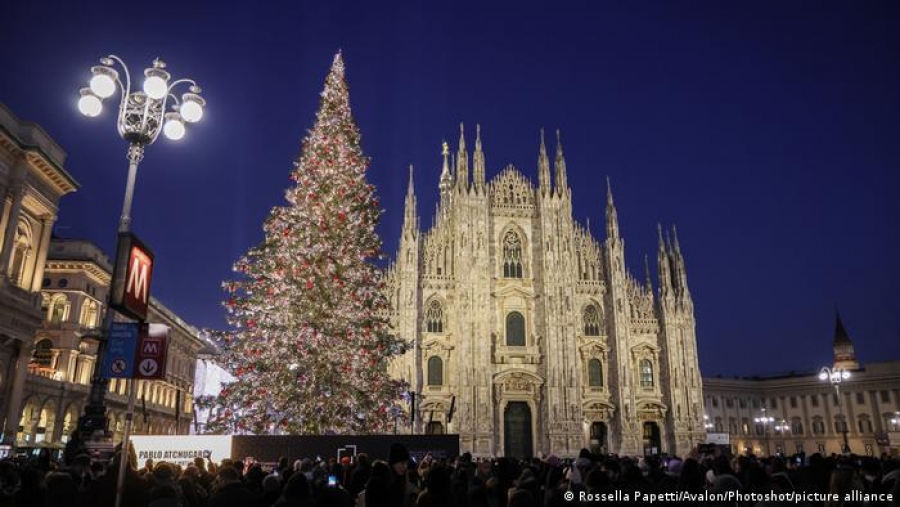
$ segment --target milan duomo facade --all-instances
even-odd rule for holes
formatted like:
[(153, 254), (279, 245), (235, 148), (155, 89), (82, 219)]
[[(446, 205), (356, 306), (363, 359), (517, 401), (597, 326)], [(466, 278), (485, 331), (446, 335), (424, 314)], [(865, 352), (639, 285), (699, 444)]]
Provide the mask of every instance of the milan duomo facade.
[(654, 293), (647, 269), (645, 282), (639, 280), (626, 269), (615, 204), (610, 190), (606, 197), (606, 239), (602, 243), (572, 217), (572, 201), (561, 144), (557, 144), (553, 174), (542, 136), (537, 163), (538, 187), (511, 165), (487, 183), (479, 131), (470, 164), (463, 134), (453, 164), (445, 144), (440, 182), (440, 201), (431, 230), (420, 230), (411, 171), (397, 260), (386, 270), (386, 287), (393, 306), (391, 320), (396, 334), (412, 343), (409, 351), (392, 364), (392, 374), (407, 381), (417, 394), (415, 432), (460, 434), (461, 449), (481, 456), (576, 455), (581, 448), (635, 455), (655, 452), (684, 453), (705, 438), (701, 378), (698, 367), (694, 312), (677, 235), (672, 243), (660, 230), (658, 257), (659, 289)]

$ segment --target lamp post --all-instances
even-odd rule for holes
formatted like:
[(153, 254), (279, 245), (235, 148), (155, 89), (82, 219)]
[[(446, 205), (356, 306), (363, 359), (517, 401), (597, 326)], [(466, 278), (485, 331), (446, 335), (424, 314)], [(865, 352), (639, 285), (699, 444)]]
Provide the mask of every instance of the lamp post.
[(762, 416), (754, 418), (754, 421), (759, 424), (759, 423), (763, 424), (764, 430), (764, 437), (766, 444), (766, 455), (770, 456), (769, 436), (768, 429), (768, 425), (774, 422), (774, 418), (766, 415), (766, 410), (767, 410), (764, 406), (761, 410), (762, 412)]
[(847, 422), (843, 410), (843, 401), (840, 392), (840, 387), (842, 382), (850, 378), (851, 374), (849, 371), (839, 368), (830, 368), (826, 366), (821, 369), (819, 375), (819, 379), (823, 381), (829, 381), (834, 388), (838, 401), (839, 412), (842, 424), (843, 445), (842, 452), (849, 455), (850, 451), (847, 435), (848, 431)]
[[(143, 159), (145, 147), (154, 143), (161, 132), (175, 142), (185, 135), (185, 122), (194, 123), (202, 119), (205, 100), (200, 96), (201, 88), (191, 79), (172, 80), (164, 62), (158, 58), (144, 72), (145, 77), (141, 89), (132, 89), (131, 75), (125, 63), (114, 54), (100, 59), (101, 65), (92, 67), (89, 87), (81, 89), (77, 108), (87, 117), (97, 117), (102, 111), (102, 101), (120, 92), (117, 116), (117, 129), (120, 136), (128, 142), (127, 158), (129, 165), (123, 207), (118, 226), (118, 233), (130, 233), (132, 203), (138, 165)], [(100, 430), (106, 438), (105, 395), (108, 380), (103, 378), (101, 367), (106, 350), (107, 334), (114, 320), (114, 311), (108, 303), (93, 377), (89, 402), (80, 426), (93, 436)], [(127, 459), (127, 447), (132, 427), (135, 398), (134, 379), (129, 379), (129, 399), (120, 464), (116, 507), (120, 505)], [(174, 94), (179, 84), (187, 88), (180, 98)], [(123, 84), (116, 66), (122, 71), (125, 79)]]
[(705, 414), (704, 413), (703, 419), (704, 417), (704, 426), (707, 431), (711, 430), (714, 428), (714, 424), (710, 422), (709, 421), (709, 416)]
[[(785, 418), (782, 418), (774, 427), (775, 431), (784, 438), (791, 428)], [(785, 452), (784, 444), (786, 443), (782, 440), (781, 444), (776, 446), (776, 453), (781, 453)]]

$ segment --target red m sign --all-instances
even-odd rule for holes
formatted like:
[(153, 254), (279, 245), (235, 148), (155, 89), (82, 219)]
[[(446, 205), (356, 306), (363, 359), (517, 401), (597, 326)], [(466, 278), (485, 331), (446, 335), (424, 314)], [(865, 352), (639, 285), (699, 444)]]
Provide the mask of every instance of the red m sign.
[(111, 306), (117, 310), (131, 317), (141, 321), (145, 321), (149, 302), (154, 258), (152, 253), (132, 233), (120, 233), (117, 249), (117, 260), (113, 277)]

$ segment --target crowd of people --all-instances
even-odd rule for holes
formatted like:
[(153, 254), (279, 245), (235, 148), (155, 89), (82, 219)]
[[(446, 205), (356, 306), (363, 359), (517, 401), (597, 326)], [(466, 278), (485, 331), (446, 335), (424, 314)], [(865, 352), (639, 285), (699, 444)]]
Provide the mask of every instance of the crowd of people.
[[(217, 464), (199, 457), (187, 466), (149, 460), (139, 468), (132, 454), (125, 478), (121, 507), (550, 507), (610, 503), (647, 504), (651, 499), (677, 505), (806, 505), (811, 506), (900, 505), (900, 461), (891, 457), (823, 456), (819, 454), (759, 459), (751, 455), (734, 457), (693, 454), (685, 459), (652, 457), (635, 458), (593, 454), (584, 449), (576, 459), (561, 459), (553, 454), (542, 459), (516, 460), (507, 458), (474, 460), (469, 453), (447, 461), (427, 455), (416, 463), (401, 444), (393, 444), (385, 461), (362, 454), (341, 460), (316, 458), (280, 459), (276, 466), (264, 467), (259, 463), (227, 459)], [(35, 459), (7, 459), (0, 462), (0, 507), (114, 507), (119, 466), (117, 453), (106, 465), (81, 454), (64, 463), (55, 463), (46, 456)], [(807, 494), (792, 497), (765, 495), (771, 493)], [(665, 496), (679, 492), (692, 493), (693, 497)], [(723, 497), (726, 492), (741, 492), (743, 497)], [(815, 496), (811, 493), (827, 494), (831, 497)]]

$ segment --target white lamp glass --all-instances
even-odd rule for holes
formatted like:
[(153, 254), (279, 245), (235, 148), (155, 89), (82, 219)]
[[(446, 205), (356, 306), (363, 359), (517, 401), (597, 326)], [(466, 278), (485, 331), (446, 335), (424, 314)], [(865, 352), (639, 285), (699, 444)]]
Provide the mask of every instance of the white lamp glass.
[(202, 106), (196, 101), (191, 100), (182, 103), (180, 107), (179, 111), (183, 119), (188, 122), (193, 123), (197, 122), (201, 120), (204, 112)]
[(108, 74), (95, 74), (90, 81), (90, 88), (93, 93), (99, 97), (104, 99), (112, 96), (115, 92), (115, 82)]
[(143, 89), (150, 98), (157, 100), (162, 99), (167, 94), (168, 88), (167, 82), (162, 77), (155, 75), (151, 75), (146, 78), (143, 85)]
[(102, 112), (102, 102), (97, 96), (87, 93), (82, 95), (78, 102), (78, 110), (84, 115), (88, 117), (96, 117)]
[(177, 141), (183, 138), (185, 133), (185, 128), (183, 122), (177, 118), (168, 118), (164, 126), (163, 131), (167, 138)]

